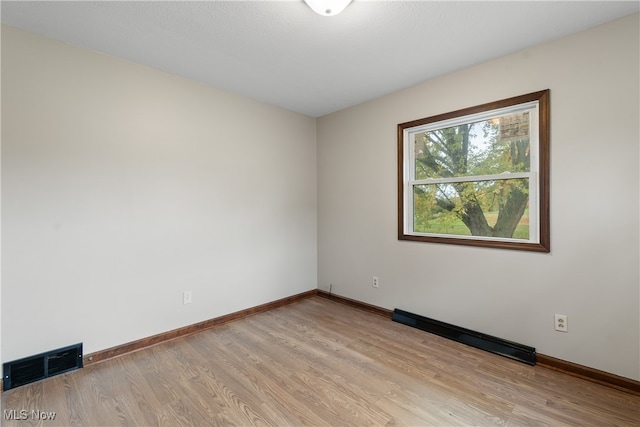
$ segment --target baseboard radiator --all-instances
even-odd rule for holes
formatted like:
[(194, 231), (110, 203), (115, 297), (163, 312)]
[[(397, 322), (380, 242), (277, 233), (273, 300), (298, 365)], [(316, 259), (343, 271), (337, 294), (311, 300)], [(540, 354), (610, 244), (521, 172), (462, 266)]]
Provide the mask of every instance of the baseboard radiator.
[(4, 391), (49, 377), (82, 368), (83, 364), (82, 343), (77, 344), (65, 347), (6, 363), (3, 364), (3, 389)]
[(392, 320), (412, 327), (480, 349), (531, 365), (535, 365), (536, 359), (536, 352), (535, 348), (505, 340), (482, 333), (404, 311), (399, 309), (394, 309), (392, 316)]

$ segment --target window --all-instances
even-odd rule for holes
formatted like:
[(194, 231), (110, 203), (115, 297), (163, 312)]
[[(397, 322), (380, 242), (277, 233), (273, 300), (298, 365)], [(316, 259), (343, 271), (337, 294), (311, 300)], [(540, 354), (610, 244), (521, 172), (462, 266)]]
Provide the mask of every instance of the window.
[(549, 91), (545, 90), (398, 125), (398, 239), (456, 244), (549, 252)]

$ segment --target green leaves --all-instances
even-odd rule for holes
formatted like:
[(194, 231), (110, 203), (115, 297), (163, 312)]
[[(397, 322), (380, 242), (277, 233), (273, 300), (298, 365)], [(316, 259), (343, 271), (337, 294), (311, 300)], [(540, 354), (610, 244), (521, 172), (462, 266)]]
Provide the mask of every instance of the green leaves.
[[(528, 199), (528, 179), (488, 179), (483, 177), (507, 173), (530, 172), (530, 145), (527, 126), (523, 122), (525, 115), (520, 113), (472, 123), (458, 125), (419, 133), (415, 138), (415, 180), (468, 177), (478, 176), (479, 180), (473, 181), (417, 185), (414, 189), (414, 228), (419, 232), (450, 234), (469, 234), (482, 236), (511, 237), (521, 221)], [(501, 129), (505, 122), (509, 129)]]
[(415, 179), (442, 178), (499, 174), (506, 172), (528, 172), (530, 168), (530, 149), (528, 136), (517, 139), (513, 138), (506, 140), (500, 138), (499, 120), (486, 120), (485, 121), (454, 126), (421, 133), (415, 136)]

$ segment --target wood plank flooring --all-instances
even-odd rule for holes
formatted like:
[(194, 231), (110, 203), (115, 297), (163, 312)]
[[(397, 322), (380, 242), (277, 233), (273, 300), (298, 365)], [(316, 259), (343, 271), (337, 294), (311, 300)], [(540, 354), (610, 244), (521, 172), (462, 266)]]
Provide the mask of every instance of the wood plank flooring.
[[(640, 425), (640, 397), (540, 367), (533, 367), (457, 343), (393, 322), (386, 318), (319, 297), (314, 297), (284, 307), (225, 324), (197, 334), (161, 344), (124, 356), (2, 393), (3, 426), (213, 426), (220, 425), (323, 426), (400, 425), (423, 426), (546, 426), (636, 426)], [(56, 412), (54, 420), (39, 420), (32, 411)], [(8, 414), (25, 415), (26, 420), (7, 420)]]

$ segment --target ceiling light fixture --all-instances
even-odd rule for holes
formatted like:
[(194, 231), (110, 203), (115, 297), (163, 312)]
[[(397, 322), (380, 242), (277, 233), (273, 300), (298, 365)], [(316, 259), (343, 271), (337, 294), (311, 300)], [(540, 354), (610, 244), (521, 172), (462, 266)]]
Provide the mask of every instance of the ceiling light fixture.
[(338, 14), (343, 11), (346, 7), (352, 0), (304, 0), (305, 3), (314, 11), (320, 15), (325, 16), (333, 16)]

